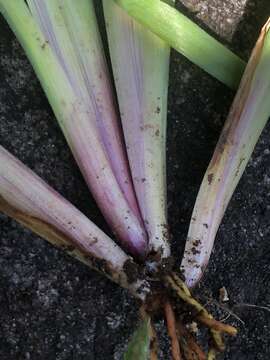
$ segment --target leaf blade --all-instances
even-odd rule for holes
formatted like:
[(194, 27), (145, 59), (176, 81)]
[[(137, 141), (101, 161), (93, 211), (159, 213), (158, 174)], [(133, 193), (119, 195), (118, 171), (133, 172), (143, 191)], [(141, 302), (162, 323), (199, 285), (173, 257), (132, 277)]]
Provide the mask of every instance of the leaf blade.
[(141, 323), (138, 328), (135, 332), (133, 336), (128, 345), (127, 351), (124, 355), (124, 360), (145, 360), (149, 359), (150, 352), (151, 332), (151, 324), (150, 317), (147, 316)]

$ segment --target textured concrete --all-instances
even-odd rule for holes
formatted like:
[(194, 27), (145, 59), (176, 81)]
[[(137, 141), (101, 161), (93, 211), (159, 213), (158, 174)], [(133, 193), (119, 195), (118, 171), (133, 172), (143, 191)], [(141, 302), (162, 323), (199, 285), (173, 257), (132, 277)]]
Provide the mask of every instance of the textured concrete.
[[(0, 215), (0, 360), (86, 360), (120, 359), (124, 346), (136, 323), (136, 304), (127, 293), (92, 271), (53, 248), (5, 216)], [(203, 299), (209, 302), (220, 318), (227, 315), (214, 305), (218, 298), (218, 289), (225, 285), (230, 297), (229, 308), (243, 320), (244, 324), (231, 317), (230, 321), (239, 327), (240, 333), (235, 339), (230, 340), (224, 360), (269, 360), (270, 313), (253, 307), (242, 306), (242, 303), (265, 306), (270, 305), (270, 143), (268, 126), (265, 130), (227, 212), (217, 237), (215, 249), (207, 274), (198, 292)], [(88, 192), (39, 85), (20, 47), (5, 23), (0, 22), (0, 143), (27, 164), (43, 178), (84, 212), (101, 227), (106, 230), (104, 222)], [(233, 93), (173, 51), (171, 73), (169, 110), (168, 175), (169, 219), (173, 236), (173, 254), (180, 259), (192, 209), (199, 185), (233, 98)], [(270, 12), (270, 0), (183, 0), (177, 5), (192, 18), (242, 56), (247, 59), (261, 26)]]

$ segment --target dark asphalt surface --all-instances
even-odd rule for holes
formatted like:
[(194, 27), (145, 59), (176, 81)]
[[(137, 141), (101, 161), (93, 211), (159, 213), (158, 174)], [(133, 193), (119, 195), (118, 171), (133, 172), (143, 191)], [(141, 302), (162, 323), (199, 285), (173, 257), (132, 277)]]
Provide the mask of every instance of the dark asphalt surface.
[[(137, 324), (137, 306), (133, 299), (124, 291), (104, 278), (49, 245), (4, 215), (0, 215), (0, 360), (91, 360), (120, 359), (128, 338)], [(223, 360), (267, 360), (270, 356), (270, 311), (244, 305), (270, 306), (270, 142), (268, 125), (262, 136), (254, 154), (231, 202), (219, 232), (210, 265), (198, 292), (202, 300), (209, 303), (219, 319), (227, 314), (214, 304), (218, 301), (218, 291), (223, 285), (227, 289), (230, 300), (228, 307), (241, 319), (242, 323), (231, 316), (229, 321), (239, 327), (239, 336), (229, 341)], [(40, 87), (23, 52), (2, 18), (0, 24), (0, 143), (30, 167), (106, 231), (108, 230), (85, 185)], [(179, 55), (173, 52), (172, 57), (168, 121), (168, 176), (169, 218), (173, 239), (173, 255), (180, 260), (191, 214), (198, 188), (233, 98), (233, 93)], [(247, 59), (263, 24), (270, 13), (270, 0), (183, 0), (177, 4), (192, 18), (243, 57)], [(167, 359), (166, 350), (161, 357)]]

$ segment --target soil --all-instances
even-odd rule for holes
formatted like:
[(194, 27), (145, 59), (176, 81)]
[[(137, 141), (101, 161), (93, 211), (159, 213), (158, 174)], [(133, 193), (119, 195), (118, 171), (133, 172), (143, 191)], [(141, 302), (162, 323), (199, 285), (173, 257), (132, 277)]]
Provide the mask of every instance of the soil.
[[(137, 323), (137, 305), (128, 293), (48, 244), (4, 215), (0, 215), (0, 360), (90, 360), (121, 359), (125, 346)], [(245, 305), (270, 306), (270, 126), (267, 126), (259, 142), (227, 211), (217, 237), (210, 265), (197, 293), (203, 302), (207, 302), (217, 318), (226, 317), (227, 313), (218, 306), (220, 288), (225, 287), (228, 293), (229, 301), (226, 306), (240, 318), (241, 322), (231, 315), (227, 321), (239, 327), (239, 336), (229, 340), (226, 352), (220, 359), (233, 360), (269, 360), (270, 311)], [(89, 193), (74, 161), (37, 80), (23, 52), (5, 22), (1, 18), (0, 29), (0, 143), (19, 158), (80, 209), (104, 230), (109, 232), (102, 217)], [(173, 51), (172, 56), (168, 119), (168, 196), (169, 218), (172, 236), (173, 256), (180, 261), (196, 194), (232, 101), (234, 93), (181, 56)], [(270, 0), (183, 0), (176, 5), (205, 29), (245, 59), (249, 56), (260, 29), (270, 12)], [(159, 322), (158, 327), (162, 335), (162, 359), (167, 359), (168, 347), (163, 329), (163, 323)]]

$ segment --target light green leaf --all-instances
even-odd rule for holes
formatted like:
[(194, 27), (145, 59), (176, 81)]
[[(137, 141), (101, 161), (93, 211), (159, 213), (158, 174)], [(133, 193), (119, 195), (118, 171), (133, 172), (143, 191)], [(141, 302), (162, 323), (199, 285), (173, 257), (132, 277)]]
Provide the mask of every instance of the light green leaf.
[(127, 13), (150, 30), (191, 61), (222, 82), (232, 88), (237, 88), (243, 73), (246, 64), (236, 55), (224, 46), (175, 8), (160, 0), (113, 0), (120, 6), (127, 11)]

